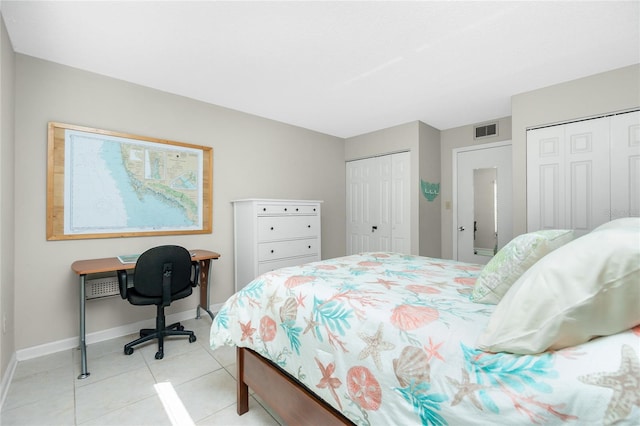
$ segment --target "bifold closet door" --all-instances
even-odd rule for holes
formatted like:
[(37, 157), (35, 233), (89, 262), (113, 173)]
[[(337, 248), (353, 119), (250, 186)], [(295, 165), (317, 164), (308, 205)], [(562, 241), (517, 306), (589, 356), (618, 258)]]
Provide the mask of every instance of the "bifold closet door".
[(409, 152), (351, 161), (346, 163), (347, 247), (347, 254), (352, 254), (371, 251), (392, 251), (404, 253), (410, 253), (409, 169)]
[(634, 216), (640, 216), (640, 110), (635, 112), (622, 114), (611, 117), (611, 219)]
[(527, 226), (529, 231), (544, 229), (574, 229), (577, 237), (616, 217), (639, 216), (640, 210), (640, 111), (609, 116), (527, 131)]
[(579, 236), (608, 220), (604, 215), (610, 206), (609, 195), (610, 182), (609, 173), (609, 126), (608, 119), (597, 119), (555, 126), (529, 131), (527, 135), (527, 214), (529, 231), (544, 229), (574, 229)]

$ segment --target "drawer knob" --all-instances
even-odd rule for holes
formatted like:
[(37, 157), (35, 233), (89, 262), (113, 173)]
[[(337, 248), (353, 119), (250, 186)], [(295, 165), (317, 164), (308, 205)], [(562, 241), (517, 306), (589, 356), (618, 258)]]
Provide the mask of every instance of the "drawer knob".
[(311, 245), (309, 245), (308, 248), (311, 249)]
[(284, 208), (285, 213), (288, 209), (286, 208)]
[(272, 255), (274, 252), (273, 248), (271, 251)]
[(271, 229), (273, 232), (274, 228), (275, 227), (270, 227), (270, 231)]
[(308, 228), (311, 228), (311, 225), (308, 225)]

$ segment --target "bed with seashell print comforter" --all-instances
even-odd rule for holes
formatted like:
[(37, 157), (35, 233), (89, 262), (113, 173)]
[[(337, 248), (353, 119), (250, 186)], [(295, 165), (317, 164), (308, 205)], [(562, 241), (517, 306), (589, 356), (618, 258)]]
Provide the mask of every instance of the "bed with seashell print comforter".
[(535, 355), (491, 354), (474, 349), (475, 342), (496, 306), (473, 303), (469, 299), (475, 279), (482, 266), (446, 260), (388, 253), (366, 253), (281, 269), (258, 277), (224, 304), (212, 323), (210, 339), (212, 348), (224, 345), (247, 347), (276, 364), (354, 423), (361, 425), (547, 424), (636, 424), (640, 416), (640, 327), (571, 348)]

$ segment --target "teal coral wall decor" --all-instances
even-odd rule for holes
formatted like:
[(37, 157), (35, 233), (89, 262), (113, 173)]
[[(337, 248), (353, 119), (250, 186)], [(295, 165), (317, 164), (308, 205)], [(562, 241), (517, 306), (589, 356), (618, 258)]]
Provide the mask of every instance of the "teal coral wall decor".
[(440, 191), (440, 183), (433, 183), (427, 182), (421, 179), (421, 191), (423, 195), (428, 201), (432, 202), (438, 195)]

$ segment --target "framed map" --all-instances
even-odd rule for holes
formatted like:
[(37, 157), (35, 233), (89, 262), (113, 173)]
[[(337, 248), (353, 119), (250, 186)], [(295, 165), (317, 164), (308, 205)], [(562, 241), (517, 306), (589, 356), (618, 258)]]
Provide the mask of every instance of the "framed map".
[(47, 240), (52, 240), (202, 233), (212, 233), (212, 174), (213, 149), (208, 147), (58, 123), (50, 122), (48, 126), (47, 215)]

